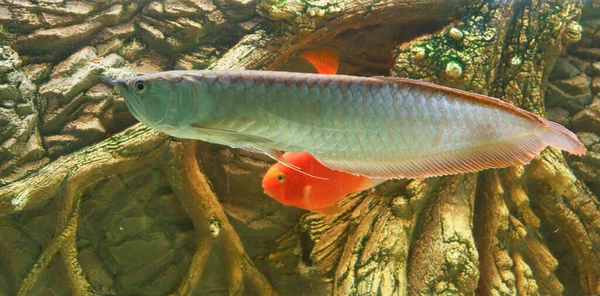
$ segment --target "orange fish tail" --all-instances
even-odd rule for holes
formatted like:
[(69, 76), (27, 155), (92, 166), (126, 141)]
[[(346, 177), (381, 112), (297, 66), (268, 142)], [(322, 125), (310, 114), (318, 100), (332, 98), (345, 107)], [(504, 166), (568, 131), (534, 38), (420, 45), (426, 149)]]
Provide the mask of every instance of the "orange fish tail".
[(317, 50), (305, 52), (299, 55), (305, 59), (313, 65), (319, 74), (336, 74), (338, 70), (339, 64), (339, 60), (336, 52), (333, 49), (327, 48)]

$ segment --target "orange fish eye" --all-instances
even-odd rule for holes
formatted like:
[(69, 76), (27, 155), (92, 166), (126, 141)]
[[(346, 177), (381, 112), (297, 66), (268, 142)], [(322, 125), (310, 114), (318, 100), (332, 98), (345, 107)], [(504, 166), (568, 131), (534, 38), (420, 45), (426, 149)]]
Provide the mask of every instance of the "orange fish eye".
[(283, 174), (279, 174), (277, 177), (278, 182), (283, 183), (285, 180), (285, 175)]

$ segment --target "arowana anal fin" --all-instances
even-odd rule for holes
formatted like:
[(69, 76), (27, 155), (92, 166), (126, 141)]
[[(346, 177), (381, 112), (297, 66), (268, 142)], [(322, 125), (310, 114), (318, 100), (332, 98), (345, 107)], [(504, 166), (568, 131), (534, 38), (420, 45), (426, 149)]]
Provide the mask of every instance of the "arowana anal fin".
[(499, 168), (527, 164), (549, 144), (544, 140), (553, 134), (548, 133), (540, 136), (533, 135), (528, 137), (479, 147), (456, 150), (419, 158), (399, 160), (387, 160), (378, 162), (337, 160), (316, 157), (322, 164), (331, 169), (338, 170), (353, 174), (374, 178), (396, 179), (401, 178), (422, 178), (478, 171), (491, 168)]

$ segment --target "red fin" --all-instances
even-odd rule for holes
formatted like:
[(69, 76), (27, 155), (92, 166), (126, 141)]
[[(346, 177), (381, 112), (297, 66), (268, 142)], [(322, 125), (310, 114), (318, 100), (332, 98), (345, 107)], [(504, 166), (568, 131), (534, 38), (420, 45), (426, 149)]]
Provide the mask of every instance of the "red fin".
[(336, 52), (333, 49), (326, 48), (317, 50), (305, 52), (299, 55), (305, 59), (309, 62), (314, 66), (318, 73), (323, 74), (336, 74), (338, 69), (339, 64), (339, 60)]

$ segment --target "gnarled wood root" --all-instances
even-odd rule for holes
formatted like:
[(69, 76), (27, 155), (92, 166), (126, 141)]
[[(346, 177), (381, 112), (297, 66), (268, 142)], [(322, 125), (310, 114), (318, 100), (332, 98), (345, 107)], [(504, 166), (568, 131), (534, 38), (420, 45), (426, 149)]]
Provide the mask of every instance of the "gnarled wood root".
[(246, 283), (256, 295), (278, 295), (262, 273), (257, 270), (252, 261), (244, 250), (241, 240), (227, 218), (216, 196), (212, 190), (208, 179), (201, 173), (196, 156), (196, 141), (187, 141), (183, 143), (177, 142), (171, 142), (167, 149), (167, 162), (164, 166), (165, 172), (173, 189), (190, 216), (194, 225), (199, 243), (187, 276), (178, 290), (178, 295), (185, 295), (192, 291), (191, 288), (195, 287), (202, 276), (207, 257), (213, 243), (215, 245), (214, 249), (218, 250), (226, 265), (229, 281), (229, 295), (244, 295)]

